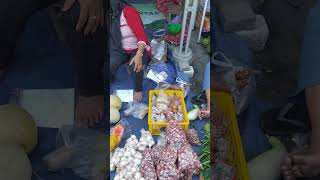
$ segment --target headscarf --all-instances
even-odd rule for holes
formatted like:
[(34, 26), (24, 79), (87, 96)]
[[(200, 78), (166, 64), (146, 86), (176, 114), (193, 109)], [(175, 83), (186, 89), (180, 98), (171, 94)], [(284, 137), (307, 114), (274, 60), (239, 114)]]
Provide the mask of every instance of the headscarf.
[(110, 46), (111, 50), (116, 50), (120, 51), (124, 53), (125, 52), (122, 47), (121, 41), (122, 37), (120, 29), (120, 17), (122, 12), (124, 8), (127, 3), (125, 1), (121, 0), (110, 0), (111, 12), (112, 10), (111, 17), (111, 21), (110, 40)]

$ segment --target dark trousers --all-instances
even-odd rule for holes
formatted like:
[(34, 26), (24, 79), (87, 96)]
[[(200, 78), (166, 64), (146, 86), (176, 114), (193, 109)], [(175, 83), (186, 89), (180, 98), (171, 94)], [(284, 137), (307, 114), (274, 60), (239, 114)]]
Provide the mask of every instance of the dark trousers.
[[(106, 55), (107, 43), (107, 33), (106, 26), (98, 29), (94, 35), (84, 36), (82, 32), (75, 31), (80, 11), (80, 7), (77, 1), (68, 12), (62, 13), (62, 11), (59, 20), (65, 33), (65, 39), (72, 52), (77, 72), (77, 84), (80, 94), (80, 95), (89, 96), (103, 94), (104, 86), (102, 70)], [(24, 29), (26, 22), (31, 15), (37, 11), (57, 3), (63, 3), (64, 0), (38, 0), (1, 0), (0, 5), (0, 23), (2, 24), (0, 30), (0, 68), (7, 69), (12, 62), (17, 40), (20, 34)]]
[[(120, 66), (126, 63), (130, 63), (131, 59), (135, 56), (136, 53), (129, 54), (123, 53), (120, 51), (110, 49), (110, 71), (111, 79), (110, 77), (111, 82), (115, 79), (115, 75)], [(141, 92), (143, 89), (142, 84), (143, 80), (144, 72), (142, 69), (139, 73), (133, 72), (133, 71), (135, 64), (136, 63), (132, 63), (132, 64), (128, 66), (130, 72), (133, 73), (134, 77), (135, 85), (135, 92)], [(142, 59), (143, 63), (144, 66), (148, 64), (150, 60), (150, 58), (146, 52), (146, 50)]]

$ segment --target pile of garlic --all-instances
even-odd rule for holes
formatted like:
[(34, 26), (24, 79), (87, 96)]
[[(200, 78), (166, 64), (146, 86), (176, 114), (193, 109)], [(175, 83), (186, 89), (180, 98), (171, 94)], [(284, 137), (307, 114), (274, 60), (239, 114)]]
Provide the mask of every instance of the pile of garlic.
[(112, 154), (110, 156), (110, 170), (111, 172), (116, 170), (116, 174), (114, 178), (114, 180), (144, 180), (140, 172), (140, 166), (143, 158), (142, 153), (147, 147), (152, 147), (155, 143), (150, 132), (143, 129), (141, 129), (141, 136), (139, 140), (139, 142), (135, 135), (131, 135), (131, 137), (127, 139), (126, 143), (124, 147), (125, 148), (116, 148)]

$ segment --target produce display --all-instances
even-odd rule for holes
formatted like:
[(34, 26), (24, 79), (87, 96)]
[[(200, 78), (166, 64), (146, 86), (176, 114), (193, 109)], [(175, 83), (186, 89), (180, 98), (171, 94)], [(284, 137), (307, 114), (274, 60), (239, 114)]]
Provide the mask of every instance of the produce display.
[[(166, 128), (165, 135), (166, 143), (152, 147), (152, 149), (146, 149), (144, 154), (143, 161), (147, 161), (141, 169), (141, 173), (146, 171), (150, 172), (145, 177), (154, 177), (154, 172), (156, 172), (158, 179), (186, 179), (194, 175), (198, 175), (202, 167), (199, 159), (197, 155), (193, 150), (191, 146), (188, 142), (185, 132), (181, 128), (177, 122), (178, 121), (171, 120)], [(152, 162), (154, 163), (151, 163), (149, 154), (151, 154)]]
[(122, 105), (122, 103), (120, 99), (117, 95), (113, 94), (111, 95), (110, 96), (110, 124), (114, 124), (118, 122), (120, 119), (120, 114), (119, 110), (121, 109)]
[(110, 170), (111, 172), (116, 170), (116, 174), (114, 180), (143, 180), (146, 178), (143, 178), (140, 172), (140, 168), (142, 160), (142, 154), (144, 150), (148, 147), (148, 148), (152, 147), (155, 143), (153, 139), (151, 134), (143, 129), (141, 131), (141, 136), (139, 140), (138, 140), (136, 136), (134, 135), (127, 139), (124, 148), (116, 148), (112, 154), (110, 156)]
[[(182, 128), (179, 126), (178, 121), (170, 120), (165, 132), (163, 139), (158, 139), (158, 144), (156, 144), (150, 132), (143, 129), (141, 129), (141, 137), (138, 139), (135, 135), (131, 135), (127, 140), (123, 148), (117, 148), (110, 154), (110, 172), (116, 171), (114, 180), (148, 180), (169, 179), (182, 180), (187, 179), (195, 175), (199, 175), (202, 167), (199, 157), (193, 150), (188, 140), (187, 136), (188, 132), (184, 132)], [(195, 135), (196, 131), (194, 129), (190, 131), (193, 141), (197, 142), (200, 139)]]
[(27, 154), (32, 152), (37, 143), (38, 138), (36, 125), (31, 115), (26, 111), (20, 107), (15, 105), (2, 105), (0, 108), (0, 158), (0, 179), (21, 180), (31, 180), (32, 170), (30, 162)]
[(178, 122), (182, 122), (185, 121), (182, 112), (181, 100), (179, 96), (175, 95), (169, 95), (165, 93), (163, 92), (165, 91), (160, 91), (159, 95), (154, 95), (152, 98), (152, 108), (151, 117), (154, 122), (169, 122), (170, 120), (174, 120)]

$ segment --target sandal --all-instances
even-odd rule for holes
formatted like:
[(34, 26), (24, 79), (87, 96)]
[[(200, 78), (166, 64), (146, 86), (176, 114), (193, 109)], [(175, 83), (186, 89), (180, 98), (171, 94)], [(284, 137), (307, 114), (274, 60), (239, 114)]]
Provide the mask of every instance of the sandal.
[(277, 136), (286, 136), (291, 135), (297, 133), (305, 133), (310, 131), (309, 117), (306, 106), (303, 104), (287, 103), (282, 109), (278, 108), (273, 109), (264, 113), (263, 116), (261, 124), (262, 128), (268, 135)]

